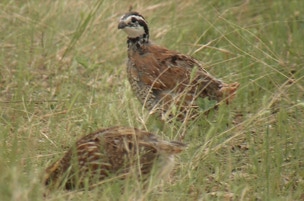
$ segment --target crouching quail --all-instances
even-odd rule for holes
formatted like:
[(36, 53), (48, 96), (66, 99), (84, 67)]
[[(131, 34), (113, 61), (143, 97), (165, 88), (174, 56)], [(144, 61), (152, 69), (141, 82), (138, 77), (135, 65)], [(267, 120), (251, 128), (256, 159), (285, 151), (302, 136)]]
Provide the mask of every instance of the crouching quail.
[(62, 187), (66, 189), (82, 188), (87, 184), (92, 186), (102, 180), (113, 176), (121, 178), (126, 178), (130, 174), (134, 173), (136, 178), (145, 179), (153, 171), (158, 178), (166, 177), (174, 167), (174, 155), (179, 153), (185, 149), (186, 145), (180, 142), (174, 141), (169, 141), (161, 140), (157, 135), (141, 130), (133, 128), (117, 127), (111, 128), (103, 129), (83, 137), (79, 140), (67, 151), (63, 157), (48, 167), (45, 172), (44, 179), (44, 184), (50, 188)]

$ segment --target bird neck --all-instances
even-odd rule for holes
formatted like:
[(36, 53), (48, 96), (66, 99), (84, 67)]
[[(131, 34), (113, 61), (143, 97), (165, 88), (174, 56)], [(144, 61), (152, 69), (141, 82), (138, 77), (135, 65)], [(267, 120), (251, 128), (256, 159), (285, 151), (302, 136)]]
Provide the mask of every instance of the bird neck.
[(144, 45), (149, 43), (149, 35), (147, 34), (145, 34), (139, 37), (133, 38), (128, 37), (127, 44), (128, 44), (128, 48), (140, 48)]

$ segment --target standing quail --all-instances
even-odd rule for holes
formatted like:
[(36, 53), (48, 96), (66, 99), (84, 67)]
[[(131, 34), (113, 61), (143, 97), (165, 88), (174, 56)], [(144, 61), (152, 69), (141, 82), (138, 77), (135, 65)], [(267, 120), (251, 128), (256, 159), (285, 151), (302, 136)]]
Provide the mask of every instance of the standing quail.
[(136, 12), (129, 12), (122, 16), (119, 22), (118, 29), (124, 30), (128, 36), (127, 42), (128, 46), (128, 52), (127, 75), (133, 91), (141, 103), (152, 113), (158, 113), (165, 120), (176, 117), (180, 120), (192, 119), (198, 116), (202, 104), (207, 100), (214, 101), (216, 106), (219, 102), (223, 101), (228, 104), (233, 98), (240, 83), (227, 84), (214, 77), (207, 72), (198, 61), (191, 57), (165, 48), (154, 44), (149, 39), (149, 29), (146, 21), (143, 16)]
[(54, 163), (46, 169), (44, 177), (44, 183), (51, 188), (62, 187), (66, 189), (83, 188), (86, 183), (91, 186), (106, 178), (113, 176), (124, 178), (135, 172), (136, 178), (146, 178), (155, 168), (155, 174), (159, 179), (169, 174), (174, 165), (174, 155), (179, 153), (185, 149), (186, 145), (180, 142), (172, 141), (171, 142), (162, 140), (156, 135), (148, 132), (133, 128), (116, 127), (103, 129), (83, 137), (74, 144), (65, 154), (62, 158)]

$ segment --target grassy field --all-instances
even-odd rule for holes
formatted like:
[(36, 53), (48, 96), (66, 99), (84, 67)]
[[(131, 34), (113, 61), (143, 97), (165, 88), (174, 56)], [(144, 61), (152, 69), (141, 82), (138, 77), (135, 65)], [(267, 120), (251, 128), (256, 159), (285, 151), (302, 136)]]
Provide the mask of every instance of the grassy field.
[[(33, 0), (22, 1), (2, 0), (0, 4), (0, 128), (0, 201), (19, 200), (25, 201), (42, 200), (50, 201), (55, 200), (191, 200), (304, 200), (304, 39), (304, 1), (248, 1), (239, 1), (235, 0), (219, 1), (195, 0), (143, 1), (135, 0), (132, 4), (134, 10), (144, 14), (150, 25), (151, 39), (158, 44), (189, 54), (206, 64), (206, 69), (212, 74), (226, 82), (239, 82), (241, 85), (234, 102), (230, 106), (223, 105), (217, 110), (193, 123), (187, 129), (183, 124), (175, 123), (169, 124), (160, 122), (155, 116), (151, 116), (142, 107), (132, 93), (126, 77), (126, 35), (117, 29), (118, 21), (121, 15), (128, 11), (130, 4), (125, 2), (84, 0), (74, 1), (47, 0), (43, 1)], [(169, 180), (142, 194), (131, 187), (121, 194), (114, 184), (107, 183), (91, 191), (66, 191), (58, 190), (48, 193), (48, 197), (42, 198), (45, 191), (41, 182), (41, 176), (45, 168), (55, 160), (61, 157), (71, 144), (81, 136), (102, 127), (109, 127), (114, 125), (139, 127), (159, 134), (165, 139), (177, 139), (182, 132), (186, 131), (185, 141), (190, 147), (178, 157), (176, 167)]]

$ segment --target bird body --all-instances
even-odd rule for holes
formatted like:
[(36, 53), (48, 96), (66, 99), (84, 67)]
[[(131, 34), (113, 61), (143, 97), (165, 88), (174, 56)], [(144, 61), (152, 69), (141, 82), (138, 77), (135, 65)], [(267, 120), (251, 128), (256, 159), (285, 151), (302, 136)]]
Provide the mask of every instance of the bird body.
[(198, 61), (191, 57), (165, 48), (154, 44), (149, 39), (149, 28), (143, 16), (136, 12), (130, 12), (121, 17), (118, 28), (123, 29), (128, 35), (128, 55), (127, 72), (129, 81), (132, 89), (142, 104), (153, 113), (158, 112), (165, 118), (172, 115), (172, 108), (177, 106), (177, 117), (180, 119), (196, 116), (198, 107), (197, 100), (206, 98), (219, 102), (224, 100), (228, 103), (234, 95), (239, 83), (226, 84), (210, 75), (202, 66)]
[(179, 153), (185, 149), (186, 145), (182, 143), (173, 141), (164, 141), (154, 134), (144, 131), (132, 128), (118, 127), (103, 129), (91, 134), (85, 136), (76, 142), (66, 153), (61, 159), (57, 161), (47, 168), (45, 173), (44, 182), (47, 186), (56, 187), (62, 186), (67, 189), (82, 188), (87, 181), (90, 186), (110, 176), (115, 176), (125, 178), (133, 172), (140, 178), (144, 178), (151, 173), (153, 168), (157, 169), (157, 177), (161, 178), (169, 173), (172, 169), (174, 165), (174, 155)]

